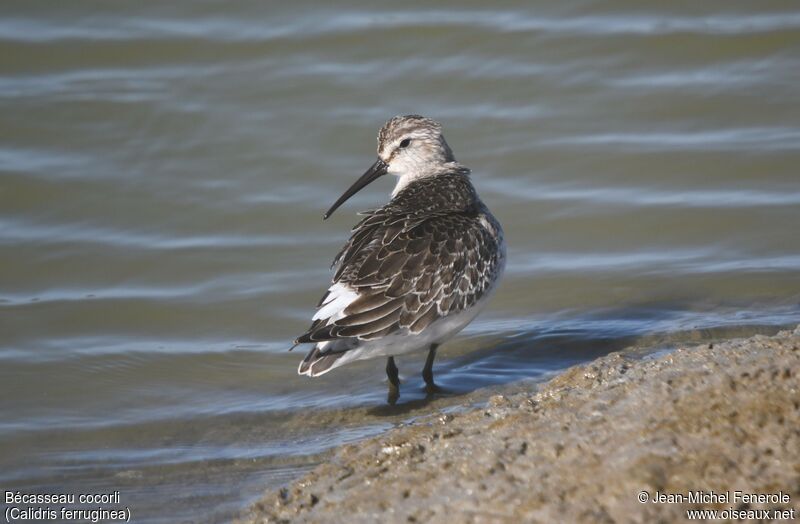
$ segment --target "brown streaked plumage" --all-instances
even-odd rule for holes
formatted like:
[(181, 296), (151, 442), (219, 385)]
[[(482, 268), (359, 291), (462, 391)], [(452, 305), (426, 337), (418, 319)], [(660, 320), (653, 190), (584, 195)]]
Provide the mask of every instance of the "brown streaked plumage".
[(394, 355), (421, 349), (429, 349), (429, 358), (423, 373), (429, 392), (436, 391), (431, 368), (436, 347), (471, 321), (495, 287), (504, 269), (505, 249), (502, 228), (479, 198), (469, 178), (469, 170), (457, 163), (441, 132), (440, 124), (425, 117), (412, 115), (392, 118), (380, 130), (378, 138), (378, 161), (333, 205), (326, 218), (349, 196), (386, 172), (400, 176), (391, 201), (383, 207), (364, 213), (365, 217), (353, 228), (351, 237), (335, 258), (333, 283), (321, 300), (312, 325), (294, 342), (316, 344), (297, 369), (300, 374), (317, 376), (352, 360), (382, 356), (389, 356), (390, 403), (399, 396)]

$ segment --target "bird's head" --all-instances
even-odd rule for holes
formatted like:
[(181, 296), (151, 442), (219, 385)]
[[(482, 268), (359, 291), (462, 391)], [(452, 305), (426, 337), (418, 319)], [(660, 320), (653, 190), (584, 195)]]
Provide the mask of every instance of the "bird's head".
[(341, 204), (370, 183), (386, 173), (399, 177), (395, 192), (415, 179), (433, 175), (440, 171), (443, 165), (455, 161), (452, 151), (443, 137), (441, 124), (431, 119), (417, 115), (393, 116), (380, 130), (378, 136), (377, 160), (334, 204), (323, 217), (328, 218)]

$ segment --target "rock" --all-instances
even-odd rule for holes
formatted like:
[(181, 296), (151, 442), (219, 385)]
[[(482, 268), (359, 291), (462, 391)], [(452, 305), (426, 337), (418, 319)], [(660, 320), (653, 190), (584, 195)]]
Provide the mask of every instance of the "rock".
[[(485, 407), (455, 414), (435, 414), (414, 424), (342, 449), (332, 459), (289, 487), (267, 495), (242, 516), (242, 522), (322, 521), (327, 522), (618, 522), (685, 521), (687, 509), (792, 510), (796, 519), (800, 513), (800, 328), (767, 338), (762, 336), (678, 350), (656, 359), (631, 360), (618, 352), (566, 371), (534, 391), (492, 397)], [(739, 501), (694, 503), (652, 502), (655, 496), (685, 495), (691, 492), (734, 495), (735, 489), (746, 494), (783, 494), (789, 498), (765, 503)]]

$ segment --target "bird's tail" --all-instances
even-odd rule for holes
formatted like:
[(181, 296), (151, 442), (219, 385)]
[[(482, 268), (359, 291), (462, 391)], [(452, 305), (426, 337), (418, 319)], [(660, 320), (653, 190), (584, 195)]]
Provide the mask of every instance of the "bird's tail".
[(347, 350), (353, 347), (351, 340), (345, 339), (328, 341), (317, 343), (306, 356), (300, 364), (298, 368), (298, 374), (312, 377), (316, 377), (326, 373), (344, 363), (349, 359), (339, 360), (347, 354)]

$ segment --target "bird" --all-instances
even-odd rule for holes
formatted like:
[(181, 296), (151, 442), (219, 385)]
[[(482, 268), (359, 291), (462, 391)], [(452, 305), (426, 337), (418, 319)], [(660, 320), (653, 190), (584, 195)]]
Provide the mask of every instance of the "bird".
[(345, 191), (323, 216), (326, 220), (347, 200), (370, 183), (387, 174), (398, 177), (389, 202), (381, 207), (358, 213), (364, 217), (352, 228), (350, 237), (334, 258), (332, 283), (319, 301), (310, 327), (294, 341), (295, 345), (314, 344), (297, 368), (300, 375), (317, 377), (347, 363), (364, 359), (387, 357), (388, 403), (394, 406), (400, 395), (400, 382), (395, 357), (415, 351), (429, 351), (422, 374), (428, 396), (444, 391), (434, 382), (433, 365), (438, 346), (452, 337), (473, 320), (484, 307), (497, 287), (505, 268), (506, 248), (502, 226), (479, 197), (471, 181), (469, 169), (457, 162), (438, 121), (418, 115), (404, 115), (390, 118), (378, 132), (377, 161)]

